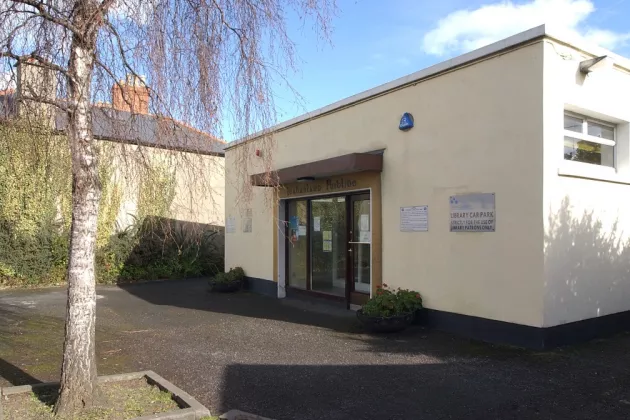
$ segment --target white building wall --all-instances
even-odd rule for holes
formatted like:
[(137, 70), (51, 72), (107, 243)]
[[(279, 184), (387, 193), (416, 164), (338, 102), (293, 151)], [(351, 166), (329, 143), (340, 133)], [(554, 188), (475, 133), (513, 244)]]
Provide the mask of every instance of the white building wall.
[[(542, 326), (543, 301), (542, 144), (542, 94), (543, 42), (535, 41), (527, 45), (468, 65), (288, 128), (275, 134), (274, 166), (281, 168), (355, 152), (367, 152), (385, 148), (382, 178), (383, 283), (420, 291), (428, 308), (534, 326)], [(226, 235), (226, 267), (241, 265), (250, 276), (273, 280), (273, 231), (277, 223), (260, 187), (251, 200), (242, 201), (234, 166), (239, 164), (238, 153), (249, 146), (248, 155), (254, 155), (255, 142), (226, 151), (226, 217), (235, 216), (235, 233)], [(497, 220), (495, 233), (450, 233), (449, 228), (449, 195), (477, 192), (495, 193)], [(399, 220), (400, 206), (429, 205), (429, 232), (400, 233)], [(240, 213), (245, 206), (253, 208), (254, 224), (252, 233), (242, 233)], [(415, 118), (415, 128), (407, 132), (398, 131), (398, 123), (403, 112), (411, 112)]]
[[(579, 71), (579, 62), (594, 57), (548, 39), (544, 45), (544, 116), (544, 198), (543, 202), (545, 266), (544, 273), (544, 326), (548, 327), (566, 323), (630, 310), (630, 164), (630, 148), (628, 124), (630, 120), (630, 78), (627, 61), (620, 59), (616, 61), (626, 68), (617, 67), (608, 71), (596, 71), (585, 77)], [(563, 160), (563, 117), (564, 109), (617, 124), (616, 170)], [(588, 51), (598, 52), (596, 47)]]
[[(273, 199), (275, 191), (271, 188), (253, 187), (248, 184), (250, 174), (263, 172), (262, 158), (255, 158), (256, 144), (252, 142), (226, 152), (225, 158), (226, 172), (225, 192), (226, 196), (225, 214), (226, 226), (225, 249), (225, 270), (239, 266), (243, 268), (247, 276), (267, 280), (274, 281), (273, 264), (273, 229), (279, 229), (278, 220), (273, 211)], [(251, 209), (251, 231), (245, 232), (243, 227)], [(266, 154), (274, 151), (265, 150)]]

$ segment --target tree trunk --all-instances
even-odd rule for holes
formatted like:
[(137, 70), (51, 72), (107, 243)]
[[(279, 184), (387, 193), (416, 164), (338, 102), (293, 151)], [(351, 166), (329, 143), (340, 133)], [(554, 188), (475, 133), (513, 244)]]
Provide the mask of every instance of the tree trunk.
[(68, 83), (69, 105), (67, 129), (72, 161), (72, 218), (68, 273), (68, 294), (60, 394), (55, 409), (56, 414), (72, 417), (77, 413), (92, 406), (97, 389), (97, 377), (95, 347), (96, 297), (95, 284), (95, 253), (99, 204), (101, 191), (98, 169), (98, 147), (93, 138), (90, 101), (91, 80), (95, 57), (96, 31), (94, 22), (96, 2), (88, 0), (77, 3), (75, 9), (74, 26), (82, 29), (83, 36), (73, 35), (70, 53)]

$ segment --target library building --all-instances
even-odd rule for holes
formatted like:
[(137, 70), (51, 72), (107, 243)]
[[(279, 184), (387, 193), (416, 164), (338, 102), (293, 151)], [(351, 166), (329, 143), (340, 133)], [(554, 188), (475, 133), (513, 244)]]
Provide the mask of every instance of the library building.
[[(416, 291), (422, 295), (428, 326), (476, 339), (539, 349), (569, 344), (626, 329), (630, 324), (630, 61), (601, 48), (554, 33), (552, 28), (540, 26), (318, 109), (226, 146), (226, 268), (243, 267), (250, 290), (280, 299), (306, 297), (356, 311), (382, 284)], [(274, 146), (268, 151), (260, 145), (272, 135)], [(273, 153), (271, 170), (264, 161), (264, 153)], [(239, 164), (245, 155), (249, 162), (246, 174)]]

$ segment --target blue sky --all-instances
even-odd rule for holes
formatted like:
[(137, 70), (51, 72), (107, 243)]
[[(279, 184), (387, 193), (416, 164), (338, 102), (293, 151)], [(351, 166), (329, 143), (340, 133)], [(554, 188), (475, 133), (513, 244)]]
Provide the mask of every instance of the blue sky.
[(515, 1), (439, 0), (338, 0), (338, 12), (332, 23), (333, 31), (330, 43), (318, 39), (309, 24), (304, 27), (296, 20), (291, 21), (289, 27), (291, 36), (297, 44), (299, 57), (298, 71), (287, 79), (303, 98), (301, 103), (283, 86), (277, 84), (275, 97), (279, 121), (283, 121), (392, 80), (535, 26), (546, 23), (572, 36), (579, 36), (630, 57), (630, 0), (519, 0)]

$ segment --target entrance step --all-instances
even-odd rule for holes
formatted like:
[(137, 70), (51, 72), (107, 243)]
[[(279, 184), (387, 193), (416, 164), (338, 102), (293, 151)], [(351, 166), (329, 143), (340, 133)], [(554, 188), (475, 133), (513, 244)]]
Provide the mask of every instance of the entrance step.
[(281, 300), (282, 304), (306, 311), (320, 313), (328, 315), (343, 317), (355, 317), (354, 312), (347, 309), (345, 303), (332, 301), (318, 297), (299, 294), (293, 294)]

